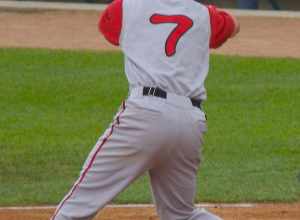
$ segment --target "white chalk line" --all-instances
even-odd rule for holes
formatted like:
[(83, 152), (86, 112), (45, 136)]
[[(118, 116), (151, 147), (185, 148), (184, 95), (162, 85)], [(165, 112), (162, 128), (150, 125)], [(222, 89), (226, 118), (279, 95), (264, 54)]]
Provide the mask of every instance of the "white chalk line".
[(232, 12), (235, 16), (242, 17), (261, 17), (280, 18), (300, 18), (300, 12), (298, 11), (287, 11), (261, 10), (246, 10), (232, 9), (228, 9), (228, 11)]
[[(100, 11), (105, 10), (106, 4), (83, 3), (71, 3), (49, 2), (25, 1), (14, 1), (10, 0), (10, 1), (5, 0), (0, 2), (0, 9), (26, 10), (69, 10), (92, 11)], [(246, 10), (230, 9), (227, 11), (230, 11), (237, 16), (264, 17), (292, 18), (300, 18), (300, 11), (285, 11), (263, 10)]]
[[(196, 204), (195, 206), (198, 208), (252, 208), (257, 206), (257, 204), (246, 203), (228, 204), (221, 203), (219, 204), (204, 203), (202, 204)], [(19, 206), (21, 207), (15, 206), (17, 207), (0, 207), (0, 211), (24, 211), (22, 210), (28, 211), (33, 210), (31, 211), (38, 210), (49, 210), (54, 209), (57, 207), (55, 206)], [(152, 204), (127, 204), (125, 205), (108, 205), (105, 207), (110, 208), (154, 208), (154, 205)]]
[(74, 10), (91, 11), (95, 11), (104, 10), (106, 6), (106, 4), (95, 4), (89, 3), (91, 4), (85, 3), (71, 3), (51, 2), (47, 2), (27, 1), (0, 1), (0, 8), (7, 9), (17, 9), (22, 10), (20, 9), (27, 10)]

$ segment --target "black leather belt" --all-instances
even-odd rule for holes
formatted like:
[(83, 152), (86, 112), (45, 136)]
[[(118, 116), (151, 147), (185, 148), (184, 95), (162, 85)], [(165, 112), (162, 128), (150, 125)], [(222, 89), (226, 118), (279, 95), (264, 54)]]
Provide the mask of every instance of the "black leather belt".
[[(157, 87), (156, 88), (152, 87), (143, 87), (143, 95), (146, 96), (154, 96), (166, 99), (167, 97), (167, 92)], [(190, 100), (191, 100), (192, 105), (201, 109), (201, 106), (202, 100), (199, 100), (191, 98)]]

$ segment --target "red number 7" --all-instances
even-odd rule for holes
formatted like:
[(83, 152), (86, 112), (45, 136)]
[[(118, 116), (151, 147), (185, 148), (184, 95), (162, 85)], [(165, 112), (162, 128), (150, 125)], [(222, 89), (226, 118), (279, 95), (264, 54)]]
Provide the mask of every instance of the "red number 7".
[(150, 18), (150, 22), (153, 24), (176, 23), (177, 25), (167, 38), (165, 46), (165, 50), (166, 54), (168, 57), (173, 56), (176, 52), (176, 47), (179, 40), (193, 25), (193, 20), (186, 16), (182, 15), (171, 15), (153, 14)]

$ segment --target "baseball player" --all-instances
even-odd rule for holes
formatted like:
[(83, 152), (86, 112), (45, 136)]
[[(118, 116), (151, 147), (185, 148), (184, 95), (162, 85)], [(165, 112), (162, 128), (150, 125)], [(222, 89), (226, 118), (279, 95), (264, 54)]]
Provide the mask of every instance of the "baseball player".
[(204, 82), (209, 70), (209, 49), (221, 46), (225, 41), (238, 33), (239, 27), (237, 20), (227, 12), (220, 10), (213, 6), (207, 6), (193, 0), (114, 0), (104, 11), (99, 22), (99, 29), (107, 40), (114, 45), (119, 45), (125, 56), (125, 72), (129, 82), (129, 94), (127, 100), (123, 102), (111, 125), (98, 140), (83, 166), (80, 176), (68, 193), (58, 206), (51, 220), (83, 220), (92, 219), (96, 214), (100, 210), (138, 177), (148, 172), (150, 177), (153, 196), (160, 220), (220, 220), (220, 218), (205, 210), (195, 208), (193, 204), (196, 190), (196, 180), (197, 170), (201, 160), (201, 147), (203, 139), (203, 134), (206, 130), (206, 118), (201, 106), (203, 101), (207, 98)]

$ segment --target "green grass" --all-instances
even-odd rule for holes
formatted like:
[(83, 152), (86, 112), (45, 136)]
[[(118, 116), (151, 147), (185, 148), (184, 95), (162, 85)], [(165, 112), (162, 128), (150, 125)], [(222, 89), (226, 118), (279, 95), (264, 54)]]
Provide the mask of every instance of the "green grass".
[[(14, 205), (55, 204), (61, 199), (78, 176), (81, 166), (89, 151), (111, 120), (121, 101), (127, 94), (127, 83), (123, 72), (122, 55), (118, 53), (59, 51), (36, 49), (0, 49), (0, 206)], [(286, 59), (246, 58), (219, 56), (212, 56), (210, 74), (206, 83), (209, 97), (205, 105), (209, 129), (205, 139), (204, 160), (199, 175), (199, 185), (197, 201), (222, 202), (265, 202), (269, 201), (284, 202), (300, 201), (300, 60)], [(149, 203), (151, 198), (147, 177), (143, 177), (132, 185), (114, 201), (118, 203)]]

